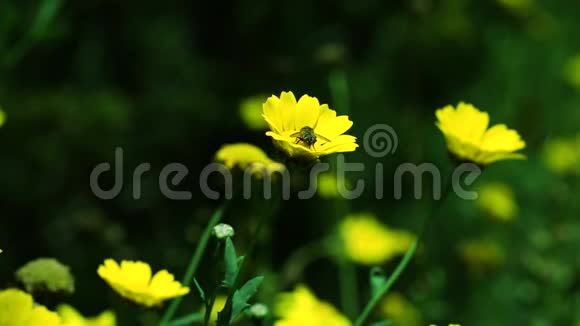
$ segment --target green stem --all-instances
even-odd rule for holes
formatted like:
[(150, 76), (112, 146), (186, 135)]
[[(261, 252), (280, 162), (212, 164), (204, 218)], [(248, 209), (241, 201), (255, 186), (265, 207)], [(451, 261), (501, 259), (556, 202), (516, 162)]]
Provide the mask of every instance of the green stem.
[[(272, 214), (261, 214), (259, 218), (253, 238), (244, 257), (245, 257), (241, 262), (237, 273), (232, 286), (229, 290), (228, 296), (225, 304), (223, 309), (218, 314), (218, 318), (217, 325), (220, 326), (226, 325), (230, 325), (231, 309), (232, 305), (233, 295), (235, 291), (239, 286), (240, 278), (249, 258), (254, 251), (256, 246), (262, 229), (268, 216)], [(223, 320), (222, 314), (229, 310), (227, 320)], [(279, 202), (279, 198), (275, 203), (273, 211), (277, 210)]]
[(356, 267), (351, 263), (345, 260), (341, 260), (339, 267), (339, 278), (341, 297), (341, 304), (347, 317), (350, 318), (354, 318), (359, 308), (358, 295), (358, 287), (356, 275)]
[(408, 265), (413, 257), (418, 247), (420, 241), (430, 220), (436, 216), (452, 189), (451, 175), (450, 175), (441, 198), (433, 206), (429, 215), (423, 222), (418, 234), (415, 240), (393, 272), (379, 290), (375, 294), (367, 304), (353, 326), (362, 326), (378, 303), (384, 297), (395, 282)]
[(62, 7), (64, 0), (43, 0), (36, 13), (36, 15), (27, 34), (10, 49), (3, 54), (4, 56), (2, 61), (3, 67), (10, 67), (19, 61), (33, 45), (46, 31)]
[[(182, 280), (182, 283), (185, 287), (190, 285), (204, 253), (212, 233), (214, 226), (218, 224), (222, 217), (226, 206), (230, 202), (226, 201), (215, 211), (211, 218), (209, 223), (205, 229), (187, 268), (186, 272)], [(177, 297), (171, 302), (159, 323), (160, 326), (166, 326), (175, 314), (183, 298), (184, 297)]]
[(411, 260), (415, 253), (420, 239), (416, 237), (416, 239), (392, 274), (382, 287), (376, 293), (365, 307), (363, 311), (356, 321), (354, 326), (362, 326), (374, 308), (388, 291), (398, 278), (407, 266)]

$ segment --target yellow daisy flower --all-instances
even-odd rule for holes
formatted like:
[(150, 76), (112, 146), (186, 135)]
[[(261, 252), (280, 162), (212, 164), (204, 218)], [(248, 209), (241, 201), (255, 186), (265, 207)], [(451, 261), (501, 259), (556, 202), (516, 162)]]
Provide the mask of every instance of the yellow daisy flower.
[(149, 264), (139, 261), (122, 261), (120, 265), (112, 259), (106, 259), (103, 265), (100, 265), (97, 272), (100, 277), (104, 280), (118, 293), (122, 296), (130, 300), (147, 307), (159, 306), (166, 300), (176, 297), (182, 296), (189, 293), (189, 288), (184, 286), (179, 282), (174, 280), (174, 276), (166, 270), (162, 270), (153, 275)]
[(262, 116), (262, 104), (267, 100), (266, 96), (253, 96), (243, 100), (240, 104), (239, 111), (240, 116), (242, 120), (249, 129), (254, 130), (264, 130), (268, 128), (268, 125)]
[(62, 326), (116, 326), (116, 316), (113, 311), (108, 310), (103, 312), (99, 315), (94, 317), (86, 318), (70, 305), (62, 304), (57, 307), (56, 311), (60, 316), (63, 322)]
[(243, 170), (248, 169), (252, 172), (261, 172), (265, 169), (269, 173), (280, 172), (286, 169), (283, 164), (276, 162), (270, 158), (258, 147), (247, 143), (236, 143), (234, 144), (227, 144), (222, 146), (217, 152), (215, 156), (216, 160), (223, 163), (227, 168), (231, 169), (237, 167)]
[(329, 303), (317, 299), (313, 293), (305, 285), (298, 285), (293, 292), (283, 293), (277, 296), (274, 306), (274, 313), (281, 318), (275, 322), (273, 326), (350, 326), (351, 322), (346, 317), (342, 315)]
[(491, 182), (481, 185), (478, 189), (478, 195), (477, 204), (480, 209), (488, 214), (491, 219), (501, 222), (509, 222), (515, 219), (518, 213), (518, 206), (512, 189), (506, 184), (498, 182)]
[(342, 241), (346, 256), (355, 262), (366, 265), (375, 265), (383, 263), (397, 256), (405, 253), (415, 240), (415, 236), (408, 232), (391, 229), (380, 223), (373, 214), (355, 214), (345, 217), (339, 226), (339, 233)]
[(31, 295), (20, 290), (16, 289), (9, 289), (0, 291), (0, 325), (5, 326), (61, 326), (61, 319), (57, 314), (49, 310), (44, 306), (35, 304)]
[(438, 120), (436, 124), (445, 137), (449, 151), (459, 160), (472, 162), (481, 165), (486, 165), (500, 160), (519, 159), (524, 159), (525, 155), (514, 153), (514, 152), (525, 148), (525, 142), (521, 139), (519, 134), (515, 130), (509, 129), (503, 124), (497, 124), (488, 129), (489, 123), (489, 116), (487, 112), (483, 112), (474, 107), (473, 105), (460, 102), (456, 108), (450, 105), (436, 111), (436, 116)]
[(302, 157), (315, 160), (321, 156), (339, 152), (352, 152), (358, 147), (355, 136), (343, 135), (353, 124), (346, 115), (337, 116), (335, 111), (329, 108), (327, 104), (321, 105), (317, 98), (303, 95), (297, 102), (293, 92), (282, 92), (280, 98), (273, 95), (263, 104), (263, 116), (272, 131), (265, 132), (268, 136), (272, 137), (276, 144), (291, 157)]

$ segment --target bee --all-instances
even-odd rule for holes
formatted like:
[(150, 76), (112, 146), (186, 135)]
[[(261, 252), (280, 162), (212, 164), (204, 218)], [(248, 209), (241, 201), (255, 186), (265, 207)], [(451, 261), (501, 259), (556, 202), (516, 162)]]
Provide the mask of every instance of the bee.
[(314, 129), (312, 127), (306, 126), (299, 129), (301, 130), (289, 136), (292, 137), (296, 137), (296, 145), (297, 143), (302, 142), (308, 146), (308, 148), (312, 148), (313, 145), (317, 142), (318, 138), (319, 138), (325, 141), (330, 142), (331, 141), (327, 138), (319, 134), (315, 133)]

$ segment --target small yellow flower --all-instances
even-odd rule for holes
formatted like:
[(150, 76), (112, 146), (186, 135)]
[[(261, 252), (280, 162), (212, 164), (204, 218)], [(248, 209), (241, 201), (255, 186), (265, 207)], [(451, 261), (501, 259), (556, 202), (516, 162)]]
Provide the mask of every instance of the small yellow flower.
[(302, 157), (310, 159), (316, 159), (324, 155), (341, 152), (352, 152), (358, 147), (355, 136), (343, 135), (353, 124), (346, 115), (337, 116), (335, 111), (329, 108), (326, 104), (320, 105), (318, 98), (303, 95), (297, 102), (293, 92), (282, 92), (280, 98), (273, 95), (263, 104), (263, 117), (272, 129), (265, 134), (273, 138), (276, 144), (290, 156), (295, 157)]
[(460, 102), (456, 108), (450, 105), (438, 110), (436, 114), (438, 120), (436, 124), (445, 137), (448, 149), (458, 160), (472, 162), (481, 165), (486, 165), (500, 160), (519, 159), (524, 159), (526, 156), (514, 152), (525, 148), (525, 142), (521, 139), (519, 134), (515, 130), (509, 129), (503, 124), (497, 124), (488, 129), (489, 123), (489, 116), (487, 112), (483, 112), (474, 107), (473, 105)]
[(508, 222), (514, 220), (518, 213), (518, 206), (512, 189), (506, 184), (498, 182), (491, 182), (479, 186), (477, 204), (480, 209), (487, 213), (487, 216), (499, 222)]
[(367, 265), (375, 265), (380, 264), (406, 252), (415, 240), (415, 236), (408, 232), (391, 229), (379, 222), (373, 214), (355, 214), (345, 217), (339, 226), (339, 233), (342, 240), (346, 256), (355, 262)]
[(476, 272), (483, 272), (487, 270), (492, 270), (497, 268), (503, 264), (505, 259), (505, 255), (502, 247), (495, 241), (488, 239), (475, 239), (471, 240), (460, 242), (458, 246), (458, 251), (461, 257), (468, 266), (471, 271)]
[(568, 60), (568, 61), (565, 65), (564, 72), (564, 76), (568, 83), (575, 88), (580, 89), (580, 55), (576, 55)]
[(265, 96), (253, 96), (243, 100), (240, 104), (239, 111), (240, 116), (242, 120), (249, 129), (254, 130), (264, 130), (268, 128), (268, 125), (262, 116), (262, 104), (266, 101), (267, 97)]
[(547, 142), (544, 146), (543, 153), (542, 152), (543, 161), (550, 170), (556, 173), (563, 174), (574, 174), (580, 172), (580, 134), (576, 139), (568, 138), (553, 139)]
[(80, 314), (76, 309), (69, 305), (64, 304), (60, 305), (56, 309), (61, 318), (63, 323), (62, 326), (116, 326), (116, 316), (113, 311), (108, 310), (103, 312), (99, 315), (94, 317), (87, 318)]
[(248, 169), (252, 173), (256, 172), (256, 173), (264, 171), (264, 170), (270, 174), (276, 172), (281, 172), (285, 170), (285, 166), (283, 164), (276, 162), (271, 159), (259, 148), (251, 144), (245, 143), (237, 143), (224, 145), (218, 150), (215, 156), (216, 160), (222, 162), (227, 168), (231, 169), (237, 167), (243, 170)]
[(35, 304), (31, 295), (20, 290), (14, 289), (7, 289), (0, 292), (0, 326), (61, 326), (61, 320), (57, 314), (49, 310), (44, 306)]
[(383, 300), (381, 307), (382, 316), (394, 322), (395, 325), (416, 326), (423, 325), (422, 321), (421, 312), (401, 294), (396, 292), (388, 294)]
[(149, 264), (139, 261), (122, 261), (120, 265), (112, 259), (106, 259), (103, 265), (100, 265), (97, 272), (99, 276), (103, 279), (118, 293), (122, 296), (130, 300), (147, 307), (159, 306), (166, 300), (176, 297), (182, 296), (189, 293), (189, 288), (184, 286), (173, 278), (175, 277), (166, 270), (162, 270), (153, 275)]
[(4, 122), (5, 124), (6, 117), (5, 113), (0, 109), (0, 127), (3, 126)]
[(274, 306), (274, 313), (281, 318), (275, 322), (273, 326), (350, 326), (351, 322), (346, 317), (342, 315), (330, 304), (319, 300), (305, 285), (298, 285), (293, 292), (283, 293), (276, 298)]

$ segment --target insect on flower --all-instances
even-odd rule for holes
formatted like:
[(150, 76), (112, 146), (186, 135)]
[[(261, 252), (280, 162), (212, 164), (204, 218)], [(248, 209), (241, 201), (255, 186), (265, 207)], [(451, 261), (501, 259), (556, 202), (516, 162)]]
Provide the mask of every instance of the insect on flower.
[(303, 127), (297, 132), (289, 136), (292, 137), (296, 137), (296, 145), (300, 142), (302, 142), (308, 146), (308, 148), (312, 148), (313, 145), (317, 142), (318, 138), (320, 138), (327, 142), (331, 141), (327, 138), (319, 134), (315, 133), (313, 128), (308, 126), (304, 126), (306, 127)]

